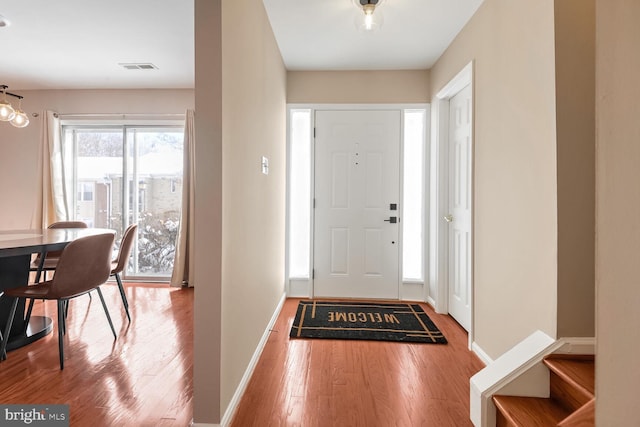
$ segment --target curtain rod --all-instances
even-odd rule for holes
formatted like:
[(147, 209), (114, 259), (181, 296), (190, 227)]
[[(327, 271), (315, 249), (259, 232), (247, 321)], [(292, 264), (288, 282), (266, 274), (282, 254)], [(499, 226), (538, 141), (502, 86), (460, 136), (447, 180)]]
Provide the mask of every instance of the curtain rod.
[(185, 113), (118, 113), (55, 113), (54, 114), (61, 118), (68, 117), (111, 117), (116, 118), (139, 117), (184, 117)]

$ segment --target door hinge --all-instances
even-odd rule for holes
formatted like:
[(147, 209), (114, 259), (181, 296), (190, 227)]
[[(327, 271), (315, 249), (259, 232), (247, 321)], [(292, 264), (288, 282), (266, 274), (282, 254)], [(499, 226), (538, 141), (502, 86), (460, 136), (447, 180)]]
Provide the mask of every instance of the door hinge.
[(315, 139), (316, 135), (316, 129), (314, 126), (313, 131), (313, 136)]
[(313, 209), (317, 208), (316, 207), (316, 200), (314, 197), (313, 202)]
[(316, 278), (315, 277), (315, 269), (312, 269), (312, 279)]

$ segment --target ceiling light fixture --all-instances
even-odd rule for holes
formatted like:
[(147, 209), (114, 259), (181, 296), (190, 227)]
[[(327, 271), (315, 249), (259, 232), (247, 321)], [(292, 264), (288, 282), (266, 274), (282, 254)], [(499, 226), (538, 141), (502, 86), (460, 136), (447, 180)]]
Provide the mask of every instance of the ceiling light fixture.
[(376, 8), (380, 6), (383, 2), (383, 0), (353, 0), (356, 5), (364, 14), (364, 20), (361, 15), (356, 21), (356, 26), (363, 31), (369, 32), (377, 30), (381, 27), (383, 20), (382, 14), (378, 10), (376, 13)]
[[(8, 121), (14, 126), (20, 128), (26, 127), (29, 124), (29, 120), (25, 112), (21, 108), (21, 104), (22, 96), (7, 92), (8, 86), (4, 85), (0, 85), (3, 94), (3, 98), (0, 102), (0, 121)], [(7, 95), (15, 97), (19, 99), (18, 108), (14, 109), (12, 105), (7, 100)]]

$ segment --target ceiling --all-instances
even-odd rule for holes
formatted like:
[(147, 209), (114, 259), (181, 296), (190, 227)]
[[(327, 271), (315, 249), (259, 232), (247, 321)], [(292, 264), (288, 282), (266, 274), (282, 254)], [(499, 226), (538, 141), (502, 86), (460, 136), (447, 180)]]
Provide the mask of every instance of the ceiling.
[[(0, 13), (10, 24), (0, 28), (3, 55), (0, 67), (0, 84), (9, 84), (9, 91), (35, 89), (190, 88), (194, 85), (193, 1), (179, 0), (115, 0), (103, 1), (67, 0), (58, 3), (48, 0), (24, 0), (0, 3)], [(355, 24), (362, 14), (351, 0), (263, 0), (286, 66), (291, 70), (429, 69), (484, 0), (385, 0), (375, 13), (383, 15), (383, 25), (377, 32), (369, 33), (358, 31)], [(153, 64), (157, 69), (126, 69), (120, 64)]]
[[(191, 88), (194, 84), (194, 50), (193, 1), (181, 0), (66, 0), (62, 1), (40, 0), (0, 1), (0, 14), (10, 21), (10, 26), (0, 27), (0, 38), (3, 48), (0, 69), (0, 84), (9, 85), (9, 91), (23, 89), (122, 88)], [(126, 70), (119, 63), (153, 63), (158, 70)]]
[(356, 7), (354, 0), (263, 0), (285, 63), (289, 70), (362, 70), (427, 69), (431, 67), (475, 12), (483, 0), (384, 0), (374, 14), (382, 13), (383, 23), (379, 30), (371, 33), (359, 31), (355, 24), (363, 19), (364, 13)]

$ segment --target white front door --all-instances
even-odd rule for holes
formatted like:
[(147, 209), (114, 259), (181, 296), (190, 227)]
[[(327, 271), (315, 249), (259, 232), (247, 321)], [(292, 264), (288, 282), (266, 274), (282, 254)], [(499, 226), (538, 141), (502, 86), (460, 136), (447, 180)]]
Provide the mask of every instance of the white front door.
[(399, 222), (399, 204), (400, 187), (399, 170), (399, 154), (401, 131), (401, 111), (316, 111), (314, 219), (314, 297), (374, 298), (399, 299)]
[(450, 99), (449, 128), (449, 213), (445, 219), (449, 222), (449, 251), (448, 264), (449, 290), (448, 301), (449, 313), (469, 332), (471, 325), (471, 188), (471, 165), (472, 153), (471, 126), (472, 120), (471, 85), (468, 85)]

